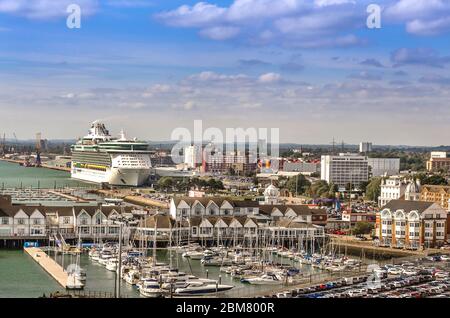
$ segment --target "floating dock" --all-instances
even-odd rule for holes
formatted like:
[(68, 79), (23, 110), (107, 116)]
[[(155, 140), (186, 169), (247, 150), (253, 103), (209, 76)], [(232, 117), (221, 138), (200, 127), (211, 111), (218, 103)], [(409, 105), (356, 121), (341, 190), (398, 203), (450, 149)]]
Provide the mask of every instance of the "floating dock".
[(58, 282), (62, 287), (67, 288), (68, 275), (58, 263), (54, 260), (47, 254), (39, 248), (30, 247), (28, 248), (24, 248), (25, 252), (29, 254), (38, 264)]

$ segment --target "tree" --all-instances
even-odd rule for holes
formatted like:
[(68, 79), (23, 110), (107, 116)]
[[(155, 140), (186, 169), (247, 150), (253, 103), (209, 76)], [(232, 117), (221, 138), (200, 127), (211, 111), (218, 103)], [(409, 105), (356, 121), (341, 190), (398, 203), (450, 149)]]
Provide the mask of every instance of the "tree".
[(162, 177), (162, 178), (158, 180), (158, 187), (159, 187), (166, 190), (172, 187), (174, 183), (173, 179), (170, 177)]
[(298, 176), (289, 178), (287, 182), (286, 183), (286, 187), (290, 192), (294, 194), (299, 193), (305, 193), (305, 192), (311, 184), (306, 178), (304, 175), (299, 174)]
[(320, 197), (327, 196), (329, 191), (329, 187), (328, 183), (324, 180), (319, 180), (311, 185), (308, 190), (307, 192), (311, 197), (315, 198)]
[(381, 192), (381, 186), (382, 178), (380, 177), (374, 177), (376, 178), (372, 178), (366, 188), (366, 198), (369, 200), (373, 201), (377, 201), (379, 196)]
[(352, 233), (355, 235), (359, 235), (370, 234), (374, 228), (374, 227), (373, 223), (365, 222), (357, 222), (352, 230)]
[(423, 175), (419, 175), (418, 177), (421, 183), (421, 184), (434, 185), (448, 185), (446, 178), (440, 175), (433, 175), (429, 176)]

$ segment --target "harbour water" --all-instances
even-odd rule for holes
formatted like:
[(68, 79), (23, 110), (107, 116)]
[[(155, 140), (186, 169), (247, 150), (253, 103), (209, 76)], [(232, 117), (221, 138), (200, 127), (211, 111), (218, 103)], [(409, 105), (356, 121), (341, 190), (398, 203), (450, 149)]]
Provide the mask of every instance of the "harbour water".
[(5, 188), (17, 188), (21, 187), (26, 188), (47, 188), (78, 187), (82, 187), (93, 186), (90, 184), (71, 179), (69, 172), (50, 169), (45, 168), (23, 167), (16, 163), (13, 163), (0, 160), (0, 187)]
[[(24, 252), (21, 250), (0, 250), (0, 298), (9, 297), (32, 298), (48, 295), (56, 291), (61, 291), (62, 287)], [(204, 278), (219, 279), (219, 274), (223, 284), (228, 284), (236, 286), (231, 290), (223, 294), (224, 297), (249, 297), (256, 293), (273, 290), (274, 286), (266, 285), (254, 285), (242, 284), (237, 280), (226, 274), (219, 271), (219, 267), (211, 266), (206, 267), (200, 264), (199, 260), (189, 260), (184, 258), (179, 254), (174, 251), (162, 250), (157, 250), (157, 262), (170, 262), (169, 255), (172, 255), (172, 263), (174, 267), (178, 267), (182, 271)], [(80, 259), (80, 264), (87, 274), (86, 291), (114, 293), (114, 289), (115, 273), (108, 270), (103, 266), (90, 260), (88, 256), (84, 254)], [(121, 295), (124, 297), (140, 297), (137, 289), (121, 281)], [(64, 268), (75, 262), (75, 256), (65, 255), (64, 260)], [(301, 270), (305, 272), (318, 272), (318, 270), (314, 269), (307, 265), (302, 265)], [(62, 264), (62, 256), (58, 255), (57, 259), (58, 263)]]

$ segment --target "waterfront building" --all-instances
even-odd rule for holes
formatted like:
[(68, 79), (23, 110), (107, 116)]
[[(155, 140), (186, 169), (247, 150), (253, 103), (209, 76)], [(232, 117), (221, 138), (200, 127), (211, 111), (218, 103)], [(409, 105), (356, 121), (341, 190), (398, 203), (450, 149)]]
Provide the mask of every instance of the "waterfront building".
[(380, 195), (378, 198), (378, 206), (381, 207), (387, 204), (389, 201), (399, 199), (404, 196), (407, 185), (406, 181), (403, 177), (399, 176), (393, 176), (386, 179), (383, 179), (380, 186)]
[(113, 223), (113, 219), (123, 213), (132, 214), (133, 208), (129, 206), (122, 207), (116, 206), (43, 206), (19, 205), (11, 204), (11, 196), (0, 196), (0, 237), (46, 237), (59, 234), (68, 239), (77, 238), (79, 233), (83, 238), (101, 237), (117, 237), (119, 225)]
[(423, 185), (420, 190), (420, 199), (421, 201), (432, 202), (438, 203), (440, 205), (445, 209), (449, 209), (450, 193), (450, 186), (438, 185)]
[(156, 238), (158, 241), (173, 242), (186, 242), (188, 239), (199, 242), (212, 241), (231, 242), (235, 241), (245, 243), (254, 242), (258, 239), (271, 238), (272, 240), (287, 239), (294, 241), (300, 238), (310, 238), (314, 239), (323, 238), (325, 234), (323, 226), (308, 224), (292, 219), (286, 218), (265, 224), (257, 222), (257, 219), (247, 216), (218, 216), (192, 217), (186, 220), (175, 222), (174, 219), (166, 215), (148, 216), (136, 229), (135, 239), (138, 240), (142, 239), (150, 241), (154, 240), (156, 230)]
[(448, 156), (447, 152), (431, 152), (430, 157), (430, 158), (426, 163), (426, 168), (428, 171), (449, 170), (450, 168), (450, 159)]
[(390, 176), (399, 174), (400, 170), (400, 158), (368, 158), (368, 165), (370, 168), (370, 175), (375, 177), (376, 176)]
[(353, 189), (359, 187), (361, 183), (368, 181), (369, 175), (368, 161), (367, 157), (356, 154), (346, 153), (342, 153), (337, 156), (331, 155), (325, 155), (321, 157), (321, 179), (338, 186), (340, 191), (344, 191), (349, 184), (351, 184)]
[(447, 212), (439, 205), (432, 202), (396, 200), (392, 200), (382, 208), (377, 217), (376, 231), (379, 237), (381, 246), (386, 246), (400, 248), (416, 249), (424, 247), (436, 247), (441, 246), (447, 242)]
[(258, 223), (265, 223), (282, 218), (294, 219), (305, 223), (322, 225), (326, 225), (327, 215), (324, 209), (311, 208), (306, 205), (282, 204), (279, 199), (280, 193), (278, 189), (271, 183), (264, 191), (264, 201), (242, 200), (226, 197), (172, 197), (170, 204), (170, 213), (171, 217), (177, 220), (187, 219), (193, 217), (223, 217), (246, 216), (257, 220)]

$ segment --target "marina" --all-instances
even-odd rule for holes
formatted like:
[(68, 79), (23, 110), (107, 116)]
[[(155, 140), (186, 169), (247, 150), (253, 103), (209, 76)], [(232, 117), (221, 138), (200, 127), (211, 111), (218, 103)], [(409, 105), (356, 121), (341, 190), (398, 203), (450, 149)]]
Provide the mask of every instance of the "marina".
[(57, 263), (47, 254), (38, 248), (30, 247), (28, 248), (24, 248), (24, 251), (35, 261), (51, 276), (64, 288), (67, 288), (67, 285), (69, 277), (62, 267)]

